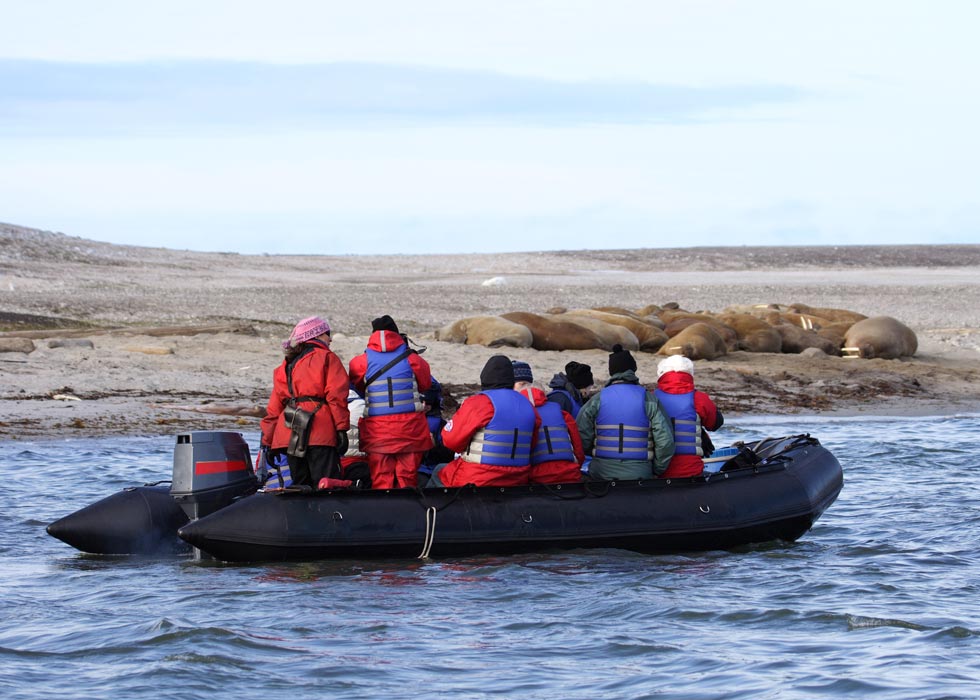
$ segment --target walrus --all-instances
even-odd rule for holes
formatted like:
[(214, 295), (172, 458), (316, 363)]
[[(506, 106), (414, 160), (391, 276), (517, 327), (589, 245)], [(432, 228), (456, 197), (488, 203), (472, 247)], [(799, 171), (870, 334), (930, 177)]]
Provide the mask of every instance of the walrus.
[(815, 331), (818, 335), (834, 342), (838, 349), (844, 345), (844, 340), (847, 332), (853, 323), (849, 321), (843, 321), (839, 322), (833, 322), (823, 326)]
[(778, 331), (763, 320), (749, 313), (723, 313), (718, 316), (718, 320), (734, 330), (738, 338), (737, 349), (752, 352), (780, 353), (782, 348), (782, 339)]
[(865, 315), (850, 310), (824, 307), (813, 307), (799, 303), (794, 303), (789, 306), (791, 311), (802, 314), (819, 317), (825, 319), (830, 323), (843, 322), (848, 322), (852, 324), (867, 318)]
[(738, 342), (738, 336), (734, 329), (726, 325), (715, 317), (704, 314), (685, 313), (685, 315), (676, 315), (666, 324), (664, 331), (669, 337), (673, 337), (691, 325), (698, 323), (703, 323), (712, 327), (725, 342), (727, 350), (736, 350)]
[(667, 325), (679, 318), (687, 318), (698, 315), (693, 312), (678, 308), (672, 308), (665, 306), (655, 314)]
[(849, 354), (853, 353), (862, 358), (894, 359), (904, 357), (913, 356), (917, 350), (917, 336), (911, 329), (893, 317), (885, 316), (876, 316), (856, 322), (848, 330), (844, 339), (844, 351)]
[(600, 307), (593, 307), (592, 310), (608, 313), (621, 316), (624, 316), (638, 320), (643, 320), (641, 316), (634, 312), (621, 307), (611, 306), (604, 306)]
[(621, 326), (630, 331), (635, 337), (638, 342), (638, 348), (630, 348), (623, 344), (624, 349), (635, 349), (648, 352), (656, 352), (667, 341), (668, 337), (659, 327), (644, 320), (625, 315), (594, 309), (575, 309), (566, 312), (565, 316), (585, 316), (598, 319), (606, 323)]
[(609, 323), (603, 319), (585, 314), (580, 314), (573, 312), (562, 314), (556, 319), (576, 324), (595, 333), (602, 341), (601, 349), (610, 350), (617, 344), (622, 346), (625, 350), (634, 351), (639, 350), (640, 344), (636, 335), (628, 328), (620, 324)]
[(782, 353), (797, 354), (808, 348), (817, 348), (829, 355), (839, 355), (839, 346), (832, 341), (819, 335), (813, 330), (789, 323), (781, 323), (771, 326), (780, 334), (782, 341)]
[(662, 311), (662, 307), (655, 305), (649, 305), (636, 311), (635, 315), (642, 320), (656, 326), (662, 330), (665, 325), (664, 321), (657, 315)]
[(531, 347), (532, 341), (532, 335), (529, 329), (522, 325), (496, 316), (475, 316), (461, 319), (442, 327), (434, 332), (434, 338), (445, 342), (495, 347)]
[(810, 330), (815, 330), (831, 323), (828, 319), (811, 315), (788, 311), (765, 311), (758, 315), (773, 327), (782, 324), (787, 324)]
[(724, 340), (713, 327), (705, 323), (695, 323), (686, 327), (661, 347), (657, 354), (666, 356), (680, 354), (692, 360), (706, 359), (711, 360), (726, 354), (727, 348)]
[(510, 312), (500, 316), (504, 319), (521, 325), (529, 330), (532, 336), (530, 347), (539, 350), (578, 350), (603, 348), (608, 349), (601, 338), (594, 332), (577, 324), (548, 317), (526, 312)]

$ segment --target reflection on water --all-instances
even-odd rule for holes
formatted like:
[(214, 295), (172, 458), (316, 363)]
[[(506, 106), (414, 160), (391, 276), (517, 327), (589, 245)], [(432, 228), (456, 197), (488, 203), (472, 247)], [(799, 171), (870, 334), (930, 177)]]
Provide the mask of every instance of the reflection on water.
[(980, 697), (980, 570), (976, 543), (980, 538), (980, 497), (974, 483), (980, 470), (978, 416), (931, 418), (756, 418), (725, 427), (717, 444), (801, 432), (814, 434), (837, 455), (845, 469), (845, 490), (812, 531), (795, 544), (768, 543), (725, 552), (649, 556), (611, 549), (443, 560), (340, 561), (241, 566), (179, 558), (102, 557), (78, 553), (43, 533), (46, 523), (126, 486), (170, 478), (173, 437), (27, 441), (2, 444), (9, 475), (0, 510), (2, 618), (0, 622), (0, 692), (4, 698), (200, 697), (215, 694), (243, 697), (333, 698), (442, 696), (755, 698), (864, 697)]

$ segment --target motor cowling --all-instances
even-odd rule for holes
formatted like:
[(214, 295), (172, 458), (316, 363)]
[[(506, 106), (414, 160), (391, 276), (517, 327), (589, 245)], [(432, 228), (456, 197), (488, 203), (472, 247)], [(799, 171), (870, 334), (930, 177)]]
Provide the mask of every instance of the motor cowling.
[(171, 495), (191, 520), (203, 517), (224, 507), (237, 498), (254, 492), (258, 485), (253, 471), (248, 444), (240, 433), (228, 431), (196, 431), (177, 435), (174, 453)]

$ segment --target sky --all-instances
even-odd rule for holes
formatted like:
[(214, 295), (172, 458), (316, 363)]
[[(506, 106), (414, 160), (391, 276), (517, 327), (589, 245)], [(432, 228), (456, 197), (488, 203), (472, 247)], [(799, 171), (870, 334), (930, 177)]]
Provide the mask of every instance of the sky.
[(980, 41), (980, 2), (964, 1), (653, 0), (469, 1), (185, 0), (0, 0), (0, 221), (108, 242), (208, 251), (308, 254), (454, 253), (696, 246), (980, 243)]

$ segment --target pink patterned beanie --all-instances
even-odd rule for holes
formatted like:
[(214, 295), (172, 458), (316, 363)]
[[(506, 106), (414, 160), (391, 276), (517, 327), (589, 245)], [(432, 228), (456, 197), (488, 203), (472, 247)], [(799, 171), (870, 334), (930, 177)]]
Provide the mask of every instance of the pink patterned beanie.
[(313, 316), (302, 320), (295, 326), (288, 340), (283, 342), (282, 346), (284, 350), (291, 348), (325, 333), (330, 333), (331, 329), (327, 321), (317, 316)]

